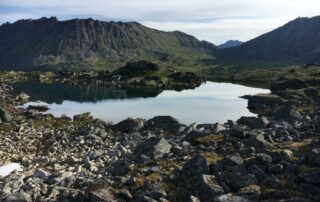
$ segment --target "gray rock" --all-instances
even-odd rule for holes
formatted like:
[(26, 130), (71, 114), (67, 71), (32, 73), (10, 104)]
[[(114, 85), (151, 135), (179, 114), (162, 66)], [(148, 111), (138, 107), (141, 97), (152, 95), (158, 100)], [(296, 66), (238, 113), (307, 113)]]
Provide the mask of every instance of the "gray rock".
[(8, 202), (31, 202), (32, 200), (29, 194), (23, 191), (24, 190), (20, 190), (12, 194), (8, 197), (7, 197), (5, 201)]
[(198, 156), (195, 156), (185, 163), (182, 170), (182, 175), (185, 180), (189, 180), (188, 179), (198, 175), (206, 174), (209, 171), (208, 164), (205, 158), (200, 155), (196, 155)]
[(249, 117), (248, 117), (242, 117), (236, 122), (241, 125), (246, 125), (250, 127), (250, 128), (257, 129), (265, 128), (269, 122), (268, 121), (266, 118)]
[(48, 176), (48, 173), (45, 171), (41, 169), (38, 169), (34, 172), (33, 177), (42, 178), (44, 178)]
[(256, 151), (261, 151), (265, 149), (270, 147), (270, 143), (265, 140), (264, 135), (260, 134), (255, 136), (249, 138), (249, 139), (244, 142), (245, 146), (248, 147), (254, 147)]
[(0, 107), (0, 118), (2, 121), (3, 122), (10, 122), (12, 120), (12, 116), (3, 108)]
[(250, 202), (250, 201), (246, 199), (239, 196), (234, 196), (231, 194), (226, 194), (219, 196), (214, 199), (214, 202)]
[(165, 138), (161, 138), (151, 137), (144, 142), (137, 146), (135, 153), (139, 154), (143, 154), (145, 155), (156, 159), (161, 158), (166, 154), (170, 153), (171, 147), (172, 147), (167, 141)]
[(225, 165), (232, 166), (234, 166), (239, 165), (243, 163), (243, 161), (242, 157), (238, 154), (237, 153), (235, 154), (229, 155), (226, 157), (225, 157), (223, 161)]
[(116, 190), (112, 189), (114, 188), (106, 187), (101, 187), (91, 190), (88, 191), (88, 194), (91, 202), (112, 202), (117, 201), (117, 199), (115, 195)]
[(218, 123), (214, 124), (214, 125), (212, 129), (212, 132), (217, 133), (221, 132), (222, 131), (226, 130), (226, 128), (222, 125)]
[(240, 155), (243, 157), (247, 157), (252, 155), (256, 153), (256, 151), (254, 147), (244, 147), (246, 148), (241, 148), (239, 151)]
[(265, 186), (272, 188), (278, 189), (276, 188), (281, 188), (283, 185), (279, 179), (273, 175), (271, 175), (267, 177), (262, 181), (262, 185)]
[(228, 185), (232, 190), (237, 191), (242, 188), (245, 187), (250, 186), (248, 185), (253, 185), (258, 183), (258, 181), (255, 176), (256, 175), (250, 174), (246, 174), (244, 175), (240, 175), (242, 176), (235, 177), (228, 181)]
[(216, 196), (224, 193), (224, 192), (223, 188), (219, 185), (217, 183), (215, 179), (215, 176), (211, 175), (201, 175), (197, 180), (194, 185), (194, 194), (198, 196), (199, 197), (201, 201), (208, 201), (213, 200)]
[(129, 118), (127, 119), (122, 121), (118, 123), (114, 126), (115, 129), (120, 131), (123, 132), (132, 132), (137, 131), (143, 128), (146, 120), (138, 118), (136, 119)]
[(302, 172), (299, 176), (302, 180), (308, 183), (312, 184), (316, 184), (320, 183), (320, 168), (312, 168), (308, 169)]
[(148, 120), (146, 124), (146, 127), (150, 129), (160, 129), (166, 131), (179, 131), (181, 125), (178, 120), (177, 120), (170, 116), (157, 116), (153, 118)]
[(260, 163), (266, 165), (268, 165), (272, 163), (272, 157), (270, 155), (263, 153), (258, 153), (256, 156), (256, 160)]
[(275, 112), (274, 116), (276, 120), (282, 120), (290, 122), (295, 121), (299, 121), (303, 120), (303, 117), (298, 111), (294, 110), (292, 106), (284, 106), (280, 108)]
[(21, 101), (28, 101), (30, 97), (30, 96), (23, 92), (20, 93), (16, 96), (16, 100)]
[(118, 161), (109, 169), (108, 170), (112, 175), (117, 176), (123, 176), (127, 174), (130, 170), (130, 165), (128, 161), (126, 160), (122, 160)]
[(232, 129), (228, 131), (230, 135), (231, 136), (236, 137), (242, 139), (249, 137), (249, 136), (242, 128), (238, 127), (236, 127), (232, 128)]

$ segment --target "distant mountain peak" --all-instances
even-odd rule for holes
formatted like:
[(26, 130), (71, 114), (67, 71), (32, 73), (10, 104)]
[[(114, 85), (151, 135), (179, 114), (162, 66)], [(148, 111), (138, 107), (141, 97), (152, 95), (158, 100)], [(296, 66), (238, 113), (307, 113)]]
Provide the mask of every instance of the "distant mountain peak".
[(238, 40), (229, 40), (224, 43), (218, 46), (218, 49), (221, 49), (235, 47), (239, 46), (244, 43)]

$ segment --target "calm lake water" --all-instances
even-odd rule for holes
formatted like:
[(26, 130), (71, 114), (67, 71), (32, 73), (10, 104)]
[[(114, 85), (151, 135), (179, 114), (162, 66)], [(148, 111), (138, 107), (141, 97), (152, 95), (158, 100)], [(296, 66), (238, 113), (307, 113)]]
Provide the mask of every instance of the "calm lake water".
[[(160, 115), (169, 115), (178, 119), (181, 123), (190, 124), (195, 122), (200, 123), (213, 123), (218, 122), (223, 123), (230, 119), (235, 121), (242, 116), (255, 116), (247, 108), (247, 100), (238, 97), (249, 94), (251, 95), (259, 93), (269, 93), (269, 90), (249, 87), (234, 84), (224, 83), (206, 82), (196, 89), (179, 91), (166, 90), (162, 92), (148, 89), (131, 89), (109, 88), (96, 85), (81, 86), (77, 86), (58, 83), (48, 84), (42, 84), (31, 82), (25, 82), (14, 85), (16, 90), (25, 92), (31, 96), (34, 101), (42, 101), (41, 104), (46, 103), (50, 108), (49, 112), (57, 116), (64, 114), (71, 116), (85, 112), (89, 112), (97, 118), (116, 123), (128, 117), (138, 118), (137, 117), (148, 119)], [(32, 102), (25, 105), (36, 104)]]

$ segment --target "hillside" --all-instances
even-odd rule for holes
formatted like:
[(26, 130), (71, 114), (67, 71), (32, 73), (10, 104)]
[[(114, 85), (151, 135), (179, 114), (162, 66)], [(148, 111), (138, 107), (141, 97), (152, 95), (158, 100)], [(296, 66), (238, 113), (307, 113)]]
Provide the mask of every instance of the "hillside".
[(55, 17), (32, 20), (20, 20), (12, 24), (6, 23), (0, 26), (0, 69), (18, 69), (22, 70), (45, 69), (61, 69), (65, 68), (72, 69), (96, 69), (111, 70), (129, 61), (140, 60), (145, 59), (165, 62), (174, 65), (192, 65), (202, 60), (214, 59), (209, 55), (216, 51), (216, 46), (207, 42), (197, 40), (195, 37), (177, 31), (173, 32), (165, 32), (148, 28), (136, 22), (107, 22), (90, 19), (76, 19), (64, 21), (58, 21)]
[(220, 50), (220, 55), (223, 62), (230, 62), (235, 64), (239, 63), (258, 64), (295, 64), (316, 63), (320, 63), (320, 16), (309, 18), (298, 18), (272, 31), (247, 42), (238, 47), (224, 49)]

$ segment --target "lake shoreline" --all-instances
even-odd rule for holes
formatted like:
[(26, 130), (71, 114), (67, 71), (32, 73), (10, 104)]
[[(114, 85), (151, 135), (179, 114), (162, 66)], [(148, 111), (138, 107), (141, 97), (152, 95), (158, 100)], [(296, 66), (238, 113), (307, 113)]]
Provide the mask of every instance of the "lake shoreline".
[[(1, 148), (0, 166), (12, 162), (21, 163), (24, 171), (14, 173), (2, 179), (0, 183), (0, 199), (4, 201), (17, 198), (27, 201), (59, 201), (63, 200), (78, 201), (93, 200), (116, 201), (191, 201), (196, 199), (218, 201), (252, 201), (275, 200), (295, 201), (300, 200), (316, 200), (320, 196), (318, 191), (319, 187), (320, 165), (319, 139), (320, 127), (319, 94), (317, 90), (296, 80), (275, 84), (272, 89), (273, 95), (264, 95), (248, 96), (249, 107), (257, 112), (260, 117), (242, 117), (238, 120), (225, 123), (199, 124), (184, 125), (174, 118), (167, 116), (159, 116), (148, 120), (142, 119), (126, 119), (114, 125), (93, 117), (87, 113), (71, 117), (63, 116), (58, 118), (51, 115), (15, 108), (31, 99), (25, 94), (13, 94), (12, 87), (1, 84), (2, 99), (0, 136)], [(292, 97), (299, 92), (301, 96)], [(305, 103), (306, 99), (312, 103)]]

